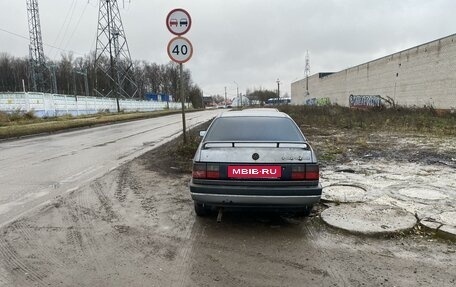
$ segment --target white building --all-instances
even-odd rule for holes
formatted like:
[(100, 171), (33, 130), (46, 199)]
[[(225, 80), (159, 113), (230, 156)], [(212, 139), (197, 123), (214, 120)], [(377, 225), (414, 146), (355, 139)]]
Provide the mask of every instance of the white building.
[(449, 36), (405, 50), (365, 63), (334, 73), (318, 73), (308, 77), (308, 86), (306, 77), (291, 84), (291, 90), (292, 104), (309, 104), (313, 105), (336, 104), (343, 106), (371, 106), (389, 100), (403, 106), (430, 106), (440, 109), (456, 109), (456, 33)]

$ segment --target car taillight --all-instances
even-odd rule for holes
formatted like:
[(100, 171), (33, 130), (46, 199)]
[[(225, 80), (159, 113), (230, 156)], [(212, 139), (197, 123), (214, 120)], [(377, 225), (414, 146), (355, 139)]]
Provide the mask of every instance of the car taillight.
[(296, 165), (292, 167), (292, 180), (304, 180), (305, 178), (305, 166), (303, 165)]
[(319, 180), (319, 166), (315, 164), (308, 164), (306, 165), (293, 165), (292, 168), (292, 172), (291, 176), (292, 180)]
[(207, 164), (207, 178), (210, 179), (218, 179), (220, 178), (219, 165), (217, 164)]
[(202, 163), (195, 163), (193, 164), (192, 177), (195, 179), (219, 179), (220, 177), (219, 165), (218, 164), (214, 164), (208, 163), (210, 164)]
[(306, 180), (319, 180), (319, 166), (316, 164), (309, 164), (311, 165), (306, 165)]
[(193, 178), (198, 179), (205, 179), (207, 176), (206, 168), (206, 164), (204, 163), (194, 163), (193, 165), (192, 176)]

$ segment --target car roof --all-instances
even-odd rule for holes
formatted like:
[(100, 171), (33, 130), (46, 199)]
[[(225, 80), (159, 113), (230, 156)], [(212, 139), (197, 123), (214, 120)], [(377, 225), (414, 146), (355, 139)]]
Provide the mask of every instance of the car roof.
[(284, 118), (288, 118), (290, 117), (286, 114), (278, 111), (274, 109), (268, 110), (264, 110), (246, 109), (248, 110), (236, 111), (228, 111), (223, 113), (218, 116), (222, 118), (233, 117), (269, 117)]
[(251, 112), (250, 111), (254, 112), (265, 111), (275, 112), (279, 112), (279, 110), (275, 108), (251, 108), (247, 109), (243, 109), (242, 111), (247, 111)]

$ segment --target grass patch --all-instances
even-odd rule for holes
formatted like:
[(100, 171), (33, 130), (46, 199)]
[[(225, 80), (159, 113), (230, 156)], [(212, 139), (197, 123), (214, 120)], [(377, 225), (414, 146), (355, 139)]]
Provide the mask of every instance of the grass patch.
[(199, 131), (206, 130), (208, 127), (211, 121), (209, 121), (190, 129), (192, 130), (187, 131), (187, 143), (183, 144), (183, 134), (163, 146), (146, 153), (143, 158), (148, 169), (158, 172), (165, 176), (169, 176), (175, 174), (187, 174), (192, 172), (192, 161), (198, 146), (202, 139), (199, 135)]
[(47, 133), (51, 133), (76, 128), (88, 127), (119, 122), (134, 120), (151, 118), (178, 113), (182, 112), (179, 110), (166, 110), (164, 111), (125, 113), (114, 114), (104, 113), (74, 117), (69, 115), (61, 117), (49, 118), (37, 118), (28, 113), (20, 114), (10, 114), (0, 113), (0, 139), (15, 138), (28, 135)]
[(364, 110), (338, 106), (324, 106), (320, 107), (306, 106), (293, 106), (281, 106), (280, 110), (290, 115), (303, 130), (305, 134), (312, 131), (306, 130), (311, 127), (318, 127), (319, 130), (325, 130), (321, 128), (349, 130), (375, 131), (414, 132), (434, 134), (437, 135), (456, 135), (456, 113), (441, 113), (431, 108), (381, 108)]

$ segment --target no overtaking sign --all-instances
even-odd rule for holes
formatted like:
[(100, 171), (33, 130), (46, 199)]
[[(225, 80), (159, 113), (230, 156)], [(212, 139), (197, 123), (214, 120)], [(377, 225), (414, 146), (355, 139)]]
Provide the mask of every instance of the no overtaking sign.
[(193, 53), (193, 48), (191, 42), (186, 38), (180, 36), (183, 35), (189, 31), (192, 23), (191, 17), (187, 11), (181, 8), (177, 8), (170, 11), (166, 18), (166, 25), (169, 31), (173, 34), (179, 36), (170, 40), (167, 47), (167, 52), (170, 58), (175, 62), (181, 64), (187, 62), (191, 57)]
[(173, 34), (178, 36), (183, 35), (189, 31), (192, 23), (191, 18), (189, 14), (186, 10), (179, 8), (175, 9), (174, 9), (168, 13), (166, 20), (166, 25), (169, 31)]

